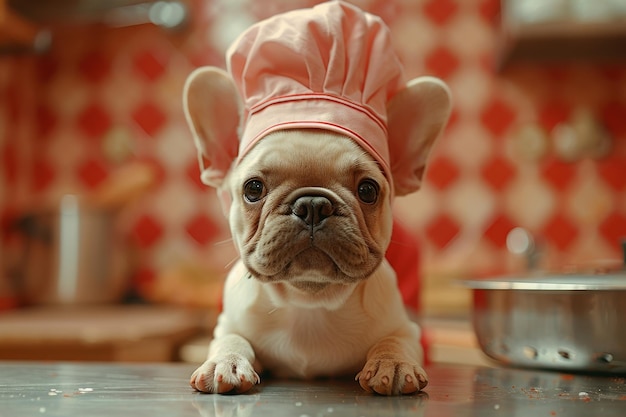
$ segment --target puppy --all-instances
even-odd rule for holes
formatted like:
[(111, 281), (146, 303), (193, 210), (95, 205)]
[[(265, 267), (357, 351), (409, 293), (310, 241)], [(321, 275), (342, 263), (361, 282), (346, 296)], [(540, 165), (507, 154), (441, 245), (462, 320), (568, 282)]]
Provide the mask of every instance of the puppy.
[(219, 317), (206, 361), (192, 374), (190, 384), (197, 390), (210, 393), (245, 392), (260, 382), (259, 374), (265, 370), (278, 377), (308, 378), (353, 375), (364, 390), (385, 395), (409, 394), (423, 389), (429, 381), (421, 363), (420, 328), (407, 317), (396, 283), (396, 275), (384, 257), (392, 232), (392, 196), (408, 194), (419, 188), (430, 148), (447, 121), (450, 108), (449, 90), (441, 81), (426, 76), (409, 82), (386, 103), (387, 131), (389, 143), (389, 173), (381, 168), (381, 163), (351, 137), (338, 131), (311, 126), (277, 129), (265, 135), (242, 155), (237, 140), (245, 123), (243, 102), (230, 74), (212, 66), (195, 70), (186, 81), (184, 96), (185, 112), (199, 151), (203, 182), (216, 187), (227, 214), (232, 236), (240, 258), (228, 274), (223, 297), (223, 311)]

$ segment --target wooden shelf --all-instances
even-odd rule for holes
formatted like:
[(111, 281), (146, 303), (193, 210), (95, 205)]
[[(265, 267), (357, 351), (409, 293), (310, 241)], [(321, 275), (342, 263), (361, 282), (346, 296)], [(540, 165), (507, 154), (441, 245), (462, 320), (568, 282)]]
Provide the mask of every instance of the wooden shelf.
[(584, 62), (626, 62), (626, 21), (618, 21), (603, 23), (595, 23), (570, 22), (555, 22), (536, 24), (511, 24), (503, 26), (498, 65), (501, 70), (512, 64), (520, 62), (569, 62), (573, 61)]
[(8, 6), (4, 0), (0, 0), (0, 45), (10, 45), (15, 44), (20, 45), (32, 43), (37, 33), (37, 28), (32, 24), (13, 12)]

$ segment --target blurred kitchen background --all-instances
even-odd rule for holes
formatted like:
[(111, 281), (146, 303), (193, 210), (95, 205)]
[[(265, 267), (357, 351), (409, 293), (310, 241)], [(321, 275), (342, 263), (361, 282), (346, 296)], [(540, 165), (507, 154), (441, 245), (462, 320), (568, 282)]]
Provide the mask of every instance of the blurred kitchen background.
[[(205, 65), (224, 66), (224, 51), (233, 39), (250, 24), (279, 12), (319, 3), (311, 0), (191, 0), (150, 2), (134, 0), (0, 0), (0, 298), (0, 317), (28, 303), (38, 303), (37, 292), (45, 292), (45, 278), (61, 267), (85, 270), (102, 280), (118, 280), (111, 297), (162, 306), (218, 308), (222, 281), (234, 256), (227, 225), (213, 191), (200, 183), (195, 148), (182, 111), (181, 93), (185, 79), (194, 68)], [(470, 301), (468, 290), (454, 284), (456, 279), (520, 271), (528, 267), (529, 257), (507, 249), (507, 235), (521, 227), (533, 236), (537, 253), (532, 262), (538, 268), (559, 269), (621, 261), (620, 240), (626, 233), (626, 0), (353, 0), (354, 4), (381, 16), (390, 27), (408, 77), (431, 74), (448, 82), (454, 97), (454, 109), (449, 126), (434, 149), (422, 191), (396, 201), (396, 216), (420, 241), (421, 305), (427, 315), (466, 315)], [(73, 253), (83, 250), (82, 265), (57, 265), (58, 261), (39, 261), (50, 248), (48, 229), (79, 239)], [(85, 210), (94, 228), (81, 235), (67, 218)], [(104, 263), (95, 253), (117, 260)], [(97, 290), (104, 297), (110, 288)]]

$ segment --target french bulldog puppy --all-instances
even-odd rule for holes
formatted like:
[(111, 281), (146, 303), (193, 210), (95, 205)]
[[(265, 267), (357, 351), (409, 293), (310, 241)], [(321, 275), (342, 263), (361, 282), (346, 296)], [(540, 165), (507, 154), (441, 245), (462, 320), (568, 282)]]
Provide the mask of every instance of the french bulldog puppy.
[(206, 360), (191, 376), (190, 385), (197, 390), (210, 393), (245, 392), (260, 382), (259, 374), (265, 370), (278, 377), (301, 378), (353, 375), (364, 390), (385, 395), (410, 394), (423, 389), (429, 383), (422, 362), (419, 327), (408, 318), (396, 282), (396, 275), (385, 258), (392, 227), (392, 198), (419, 190), (430, 148), (446, 123), (450, 112), (450, 93), (444, 83), (435, 78), (423, 77), (412, 80), (387, 103), (391, 178), (387, 178), (374, 158), (351, 138), (329, 130), (304, 128), (279, 130), (267, 135), (239, 159), (236, 140), (241, 123), (242, 104), (230, 75), (218, 68), (206, 67), (194, 71), (187, 80), (184, 93), (185, 111), (201, 157), (203, 182), (216, 187), (225, 207), (233, 239), (241, 258), (228, 274), (225, 285), (223, 305)]

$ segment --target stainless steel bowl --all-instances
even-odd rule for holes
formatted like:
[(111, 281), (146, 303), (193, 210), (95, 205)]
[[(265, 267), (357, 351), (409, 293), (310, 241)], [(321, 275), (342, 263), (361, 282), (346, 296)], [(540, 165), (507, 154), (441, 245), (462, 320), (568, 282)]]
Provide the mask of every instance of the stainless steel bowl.
[(554, 369), (564, 371), (604, 372), (622, 374), (626, 373), (626, 272), (617, 272), (600, 275), (592, 274), (582, 274), (521, 277), (463, 281), (463, 285), (473, 290), (473, 326), (481, 349), (491, 358), (501, 363), (527, 367)]

